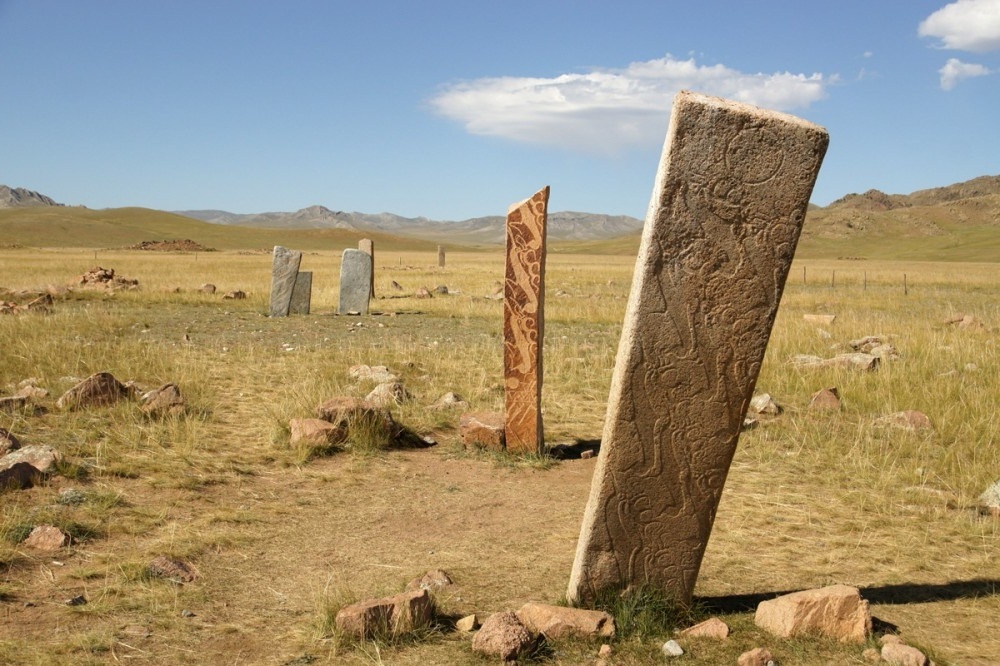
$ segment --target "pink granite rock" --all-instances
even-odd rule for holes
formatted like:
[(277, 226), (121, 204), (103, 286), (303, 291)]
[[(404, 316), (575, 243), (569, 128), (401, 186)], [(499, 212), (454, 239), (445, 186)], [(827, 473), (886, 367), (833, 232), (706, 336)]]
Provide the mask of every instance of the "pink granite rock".
[(548, 639), (558, 639), (568, 637), (576, 637), (593, 638), (598, 637), (613, 638), (615, 634), (615, 622), (613, 617), (604, 611), (591, 610), (529, 602), (523, 605), (517, 612), (518, 618), (529, 631), (542, 634)]
[(872, 624), (868, 601), (861, 598), (858, 588), (843, 585), (834, 585), (819, 589), (808, 590), (785, 595), (758, 604), (754, 620), (756, 625), (779, 637), (786, 638), (805, 634), (814, 633), (847, 642), (863, 642), (871, 633)]

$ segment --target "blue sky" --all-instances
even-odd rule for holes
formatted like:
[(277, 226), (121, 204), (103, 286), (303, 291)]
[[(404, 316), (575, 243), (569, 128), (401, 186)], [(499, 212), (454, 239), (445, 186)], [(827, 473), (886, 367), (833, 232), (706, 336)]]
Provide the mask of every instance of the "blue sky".
[(550, 184), (550, 209), (644, 216), (675, 92), (685, 87), (786, 111), (827, 127), (832, 141), (812, 199), (822, 206), (847, 193), (874, 188), (898, 194), (1000, 172), (1000, 0), (735, 1), (438, 1), (434, 0), (274, 1), (0, 0), (0, 124), (0, 183), (39, 191), (61, 202), (99, 208), (136, 205), (167, 210), (215, 208), (238, 212), (290, 211), (318, 203), (332, 209), (453, 220), (506, 213), (507, 206)]

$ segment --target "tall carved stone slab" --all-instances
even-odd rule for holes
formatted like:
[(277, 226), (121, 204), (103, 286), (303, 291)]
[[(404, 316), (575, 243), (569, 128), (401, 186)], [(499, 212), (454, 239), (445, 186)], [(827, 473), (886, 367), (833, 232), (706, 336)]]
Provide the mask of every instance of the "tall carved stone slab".
[(675, 99), (668, 133), (646, 219), (614, 370), (600, 454), (595, 471), (568, 588), (569, 600), (588, 604), (599, 591), (649, 585), (685, 604), (690, 601), (744, 417), (751, 397), (816, 177), (829, 140), (826, 130), (794, 117), (704, 95), (682, 92)]
[(290, 250), (281, 246), (275, 246), (273, 250), (272, 265), (272, 281), (269, 306), (269, 316), (274, 317), (288, 316), (289, 306), (296, 278), (301, 261), (302, 252)]
[(299, 272), (296, 277), (289, 304), (288, 313), (306, 315), (310, 314), (311, 302), (312, 272)]
[(370, 288), (372, 277), (372, 257), (364, 251), (349, 248), (344, 250), (341, 265), (338, 313), (343, 315), (352, 312), (363, 314), (367, 314), (370, 300)]
[(439, 267), (445, 267), (446, 263), (446, 257), (444, 247), (438, 244), (437, 249), (437, 258)]
[(358, 245), (358, 249), (367, 253), (372, 259), (372, 276), (370, 288), (370, 299), (375, 297), (374, 284), (374, 242), (370, 239), (360, 239)]
[(509, 207), (506, 224), (506, 260), (504, 298), (504, 368), (505, 402), (504, 426), (507, 451), (517, 453), (541, 453), (543, 445), (543, 431), (540, 405), (543, 368), (543, 319), (547, 208), (549, 190), (546, 186), (530, 198)]

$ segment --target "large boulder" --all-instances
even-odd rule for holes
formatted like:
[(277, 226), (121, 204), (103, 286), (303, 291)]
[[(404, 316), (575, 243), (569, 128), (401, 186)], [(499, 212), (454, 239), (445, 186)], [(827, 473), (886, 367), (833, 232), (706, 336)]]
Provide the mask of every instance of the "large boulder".
[(871, 633), (872, 623), (868, 602), (861, 598), (858, 588), (843, 585), (835, 585), (818, 589), (808, 590), (785, 595), (759, 603), (754, 620), (756, 625), (779, 637), (785, 638), (813, 633), (847, 642), (864, 642)]
[(473, 651), (491, 657), (497, 657), (505, 662), (516, 660), (530, 652), (535, 648), (538, 638), (528, 630), (519, 619), (516, 613), (508, 611), (493, 614), (486, 619), (479, 630), (475, 635), (472, 642)]
[(346, 635), (361, 639), (368, 639), (383, 633), (396, 636), (418, 629), (429, 624), (433, 617), (433, 602), (426, 588), (405, 592), (385, 598), (360, 602), (342, 608), (336, 615), (335, 624), (339, 631)]

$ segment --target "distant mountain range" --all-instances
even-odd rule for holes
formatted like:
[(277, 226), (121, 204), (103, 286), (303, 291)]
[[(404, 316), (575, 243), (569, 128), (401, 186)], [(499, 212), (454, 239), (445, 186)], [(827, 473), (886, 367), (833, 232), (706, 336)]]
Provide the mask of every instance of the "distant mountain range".
[[(236, 214), (218, 210), (188, 210), (171, 212), (211, 223), (257, 227), (295, 229), (316, 228), (335, 228), (361, 231), (378, 231), (397, 236), (444, 241), (460, 244), (490, 244), (503, 243), (505, 238), (505, 216), (488, 216), (453, 222), (437, 221), (422, 217), (408, 218), (389, 213), (369, 214), (354, 212), (333, 211), (323, 206), (315, 205), (293, 212), (274, 212), (254, 214)], [(548, 215), (547, 237), (556, 240), (601, 240), (635, 233), (643, 227), (643, 221), (632, 217), (573, 212), (555, 212)]]
[(5, 185), (0, 185), (0, 209), (20, 207), (45, 206), (58, 206), (63, 204), (59, 204), (49, 197), (33, 191), (22, 188), (11, 188)]

